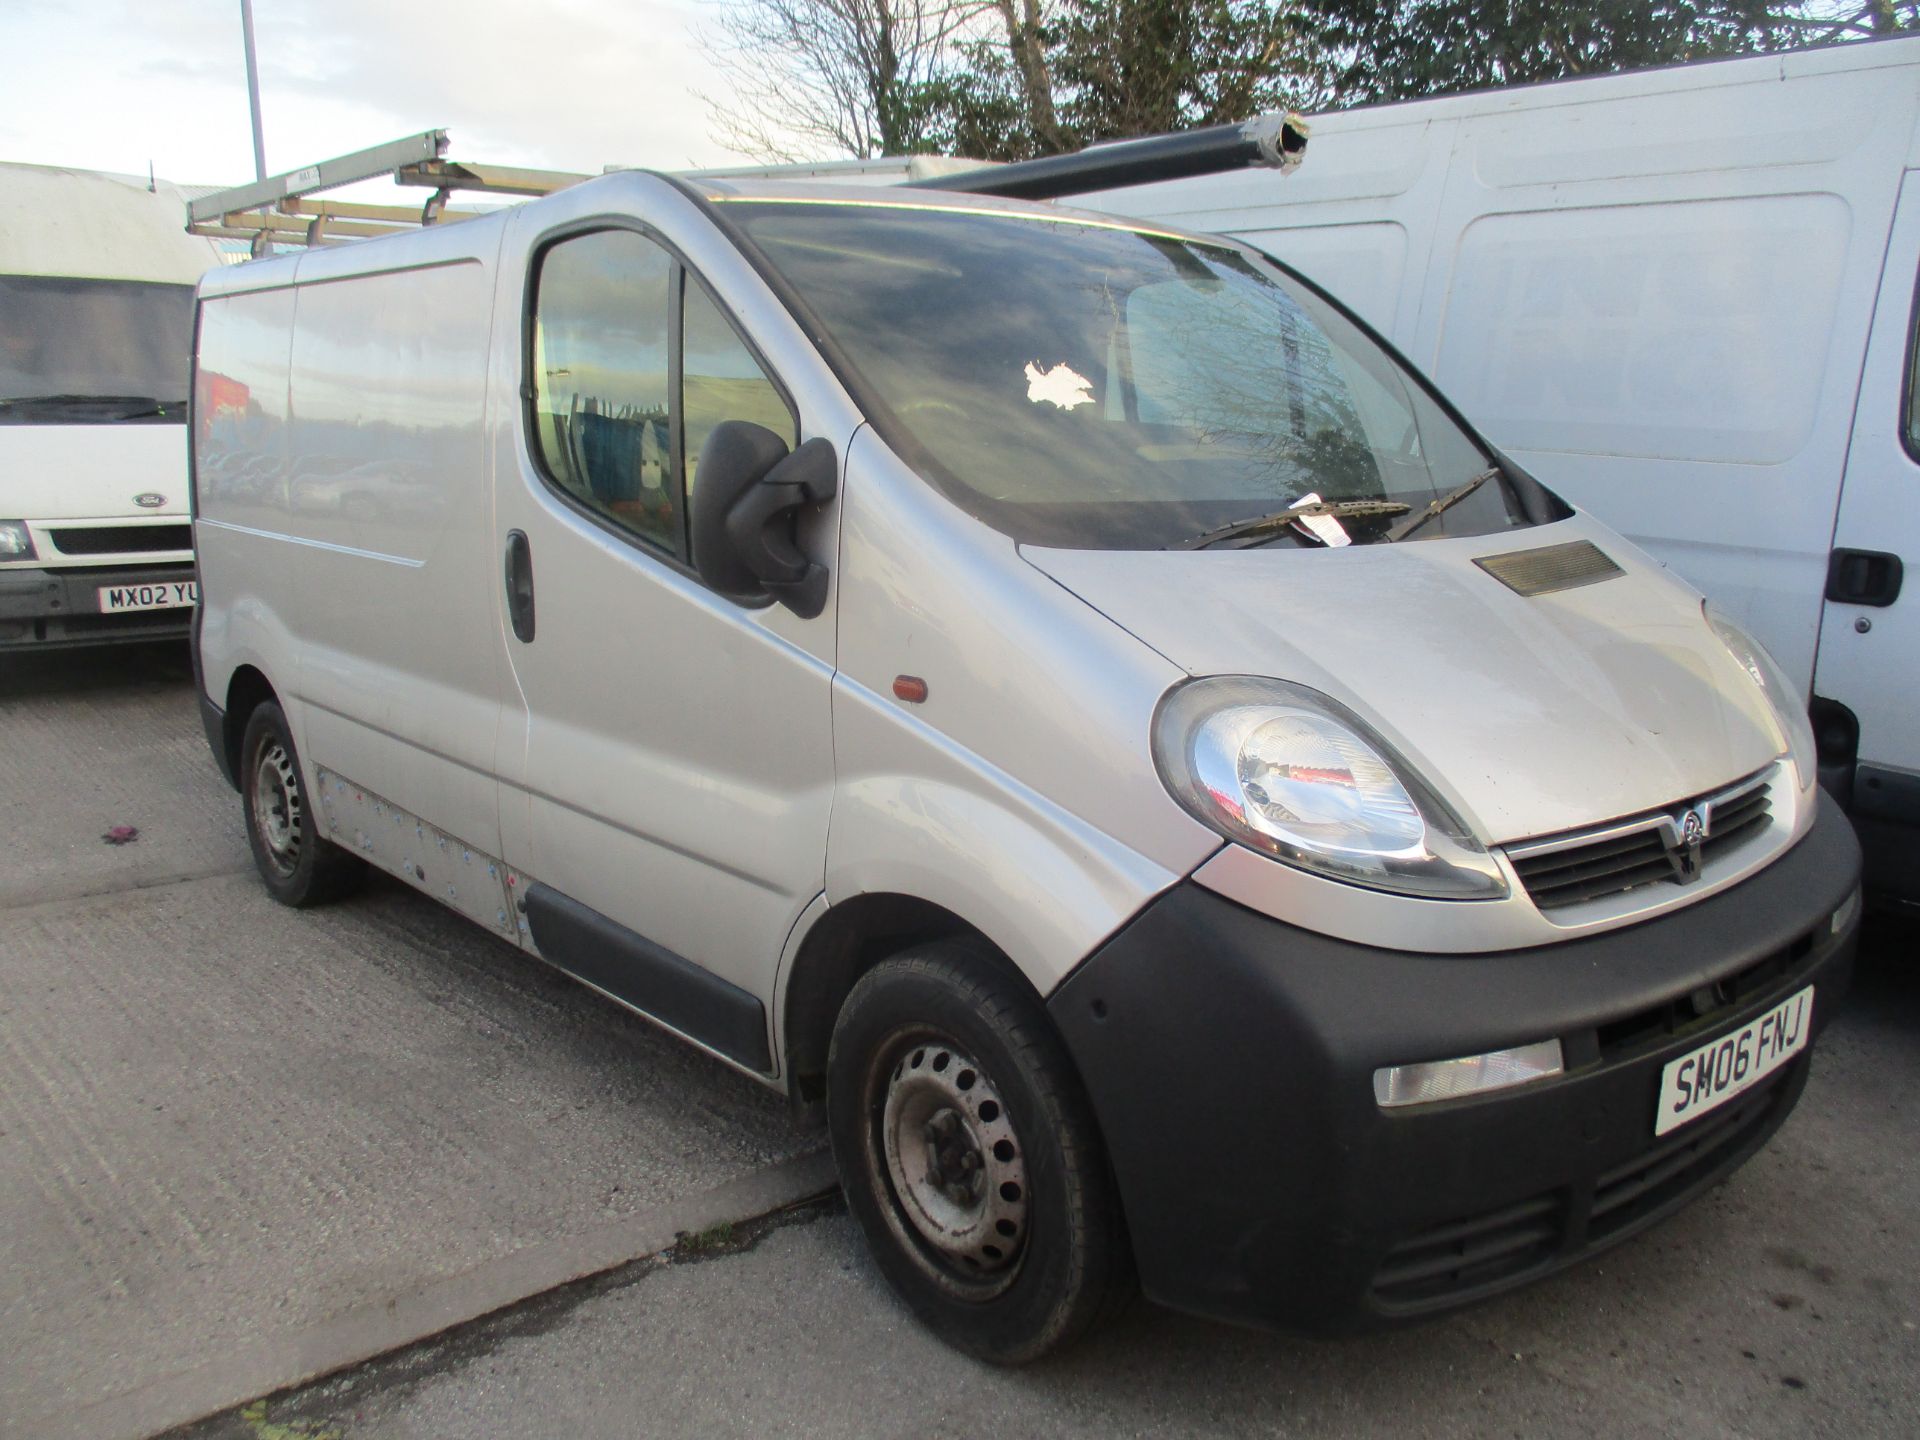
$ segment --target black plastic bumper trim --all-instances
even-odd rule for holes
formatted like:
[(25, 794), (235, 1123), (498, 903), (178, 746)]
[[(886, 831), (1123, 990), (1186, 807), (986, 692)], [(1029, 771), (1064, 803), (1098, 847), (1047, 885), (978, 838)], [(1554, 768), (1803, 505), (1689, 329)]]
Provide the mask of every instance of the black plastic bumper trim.
[(525, 904), (531, 936), (544, 959), (650, 1017), (761, 1074), (771, 1073), (772, 1065), (764, 1007), (755, 996), (546, 885), (537, 882), (526, 889)]
[[(1188, 882), (1166, 893), (1077, 970), (1047, 1002), (1101, 1120), (1146, 1291), (1162, 1304), (1219, 1318), (1327, 1334), (1382, 1325), (1479, 1299), (1575, 1261), (1658, 1220), (1739, 1164), (1787, 1117), (1806, 1075), (1804, 1055), (1763, 1088), (1768, 1103), (1721, 1147), (1676, 1170), (1665, 1147), (1692, 1126), (1656, 1141), (1652, 1129), (1662, 1067), (1708, 1037), (1733, 1029), (1811, 983), (1816, 1034), (1846, 988), (1855, 933), (1831, 934), (1830, 918), (1859, 882), (1860, 854), (1844, 816), (1823, 796), (1814, 830), (1764, 872), (1723, 893), (1637, 926), (1539, 949), (1474, 956), (1425, 956), (1358, 946), (1285, 925)], [(1475, 1054), (1560, 1036), (1574, 1062), (1565, 1077), (1475, 1099), (1384, 1112), (1373, 1100), (1372, 1073), (1379, 1066)], [(1395, 1304), (1390, 1259), (1438, 1229), (1458, 1225), (1486, 1235), (1487, 1254), (1519, 1256), (1506, 1270), (1464, 1271), (1454, 1287)], [(1599, 1028), (1729, 982), (1784, 954), (1792, 960), (1696, 1028), (1603, 1056)], [(1603, 1223), (1594, 1216), (1624, 1176), (1645, 1172), (1648, 1184)], [(1494, 1234), (1514, 1214), (1553, 1216), (1551, 1236)]]

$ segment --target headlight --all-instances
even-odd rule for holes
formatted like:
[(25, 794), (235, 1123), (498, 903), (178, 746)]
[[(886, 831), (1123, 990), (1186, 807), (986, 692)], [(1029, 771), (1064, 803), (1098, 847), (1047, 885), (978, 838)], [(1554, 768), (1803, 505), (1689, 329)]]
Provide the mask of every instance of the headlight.
[(1799, 789), (1804, 792), (1814, 784), (1817, 777), (1816, 747), (1807, 708), (1797, 689), (1763, 646), (1708, 602), (1702, 602), (1705, 619), (1739, 665), (1766, 698), (1770, 712), (1777, 723), (1776, 738), (1782, 753), (1791, 754)]
[(0, 520), (0, 560), (18, 560), (35, 558), (35, 552), (30, 533), (22, 520)]
[(1364, 722), (1329, 697), (1297, 684), (1254, 677), (1214, 677), (1186, 683), (1164, 698), (1154, 721), (1153, 748), (1158, 771), (1173, 797), (1196, 818), (1226, 837), (1300, 868), (1346, 882), (1403, 894), (1442, 899), (1491, 899), (1507, 894), (1501, 871), (1467, 829)]

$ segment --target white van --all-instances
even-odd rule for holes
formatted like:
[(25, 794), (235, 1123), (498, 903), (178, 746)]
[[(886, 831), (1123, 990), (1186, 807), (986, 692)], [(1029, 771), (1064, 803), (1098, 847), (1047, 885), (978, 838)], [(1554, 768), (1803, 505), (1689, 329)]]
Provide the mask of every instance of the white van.
[(1233, 241), (951, 190), (689, 180), (629, 171), (468, 222), (230, 268), (201, 285), (194, 417), (202, 714), (271, 894), (306, 906), (381, 868), (773, 1088), (829, 1127), (849, 1201), (891, 1283), (941, 1336), (991, 1360), (1025, 1361), (1084, 1332), (1139, 1280), (1155, 1300), (1211, 1316), (1326, 1331), (1416, 1318), (1520, 1284), (1639, 1231), (1741, 1163), (1790, 1112), (1849, 970), (1858, 907), (1856, 842), (1817, 782), (1807, 717), (1765, 652), (1634, 546), (1537, 485), (1313, 288)]
[(1314, 119), (1315, 162), (1283, 187), (1254, 170), (1112, 192), (1079, 203), (1243, 237), (1334, 292), (1432, 377), (1490, 437), (1558, 492), (1641, 544), (1753, 631), (1811, 701), (1825, 782), (1850, 810), (1866, 847), (1869, 890), (1920, 904), (1920, 595), (1902, 591), (1903, 558), (1920, 558), (1920, 417), (1913, 406), (1916, 278), (1920, 263), (1920, 39), (1899, 39), (1342, 112)]
[(214, 245), (182, 232), (185, 198), (175, 187), (84, 171), (0, 163), (0, 651), (185, 637), (196, 593), (187, 495), (186, 422), (194, 284), (221, 257)]

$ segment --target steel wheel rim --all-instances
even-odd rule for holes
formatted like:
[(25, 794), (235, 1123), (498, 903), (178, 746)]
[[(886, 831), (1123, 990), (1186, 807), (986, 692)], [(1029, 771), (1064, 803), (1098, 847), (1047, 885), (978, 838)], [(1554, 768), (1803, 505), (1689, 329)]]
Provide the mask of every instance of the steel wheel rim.
[(297, 771), (285, 746), (276, 738), (262, 746), (256, 764), (251, 798), (256, 829), (276, 870), (283, 875), (293, 873), (299, 858), (303, 805)]
[(1014, 1283), (1024, 1259), (1030, 1206), (1023, 1146), (990, 1075), (948, 1037), (923, 1032), (886, 1047), (876, 1071), (870, 1160), (885, 1197), (888, 1223), (923, 1270), (951, 1293), (973, 1300), (988, 1300)]

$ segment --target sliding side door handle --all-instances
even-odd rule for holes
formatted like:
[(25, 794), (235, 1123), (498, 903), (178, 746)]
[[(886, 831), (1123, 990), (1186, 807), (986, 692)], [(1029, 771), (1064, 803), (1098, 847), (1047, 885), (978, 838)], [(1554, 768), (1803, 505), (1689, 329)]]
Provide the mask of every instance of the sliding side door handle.
[(530, 544), (524, 532), (516, 529), (508, 533), (505, 560), (505, 579), (508, 614), (514, 634), (522, 643), (530, 643), (535, 637), (535, 604)]

